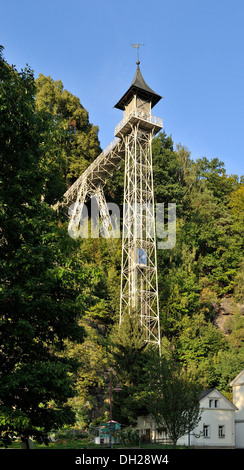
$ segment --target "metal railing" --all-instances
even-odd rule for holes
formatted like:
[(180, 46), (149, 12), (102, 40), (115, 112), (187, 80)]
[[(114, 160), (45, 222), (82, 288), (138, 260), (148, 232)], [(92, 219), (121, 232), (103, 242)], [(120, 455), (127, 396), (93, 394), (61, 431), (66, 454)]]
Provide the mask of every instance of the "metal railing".
[(147, 114), (143, 111), (142, 111), (135, 109), (133, 111), (121, 120), (118, 124), (115, 129), (115, 135), (121, 130), (132, 117), (135, 117), (143, 120), (152, 124), (154, 124), (158, 126), (163, 127), (163, 121), (162, 119), (151, 115), (152, 114)]

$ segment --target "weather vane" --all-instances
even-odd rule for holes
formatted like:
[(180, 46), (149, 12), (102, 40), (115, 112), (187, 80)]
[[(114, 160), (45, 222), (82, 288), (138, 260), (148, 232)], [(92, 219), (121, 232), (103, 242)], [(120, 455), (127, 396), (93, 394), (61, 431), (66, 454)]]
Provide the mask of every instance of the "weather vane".
[(146, 44), (142, 44), (136, 43), (138, 44), (132, 44), (131, 43), (132, 47), (137, 48), (137, 65), (141, 64), (140, 63), (139, 58), (139, 48), (140, 46), (144, 46)]

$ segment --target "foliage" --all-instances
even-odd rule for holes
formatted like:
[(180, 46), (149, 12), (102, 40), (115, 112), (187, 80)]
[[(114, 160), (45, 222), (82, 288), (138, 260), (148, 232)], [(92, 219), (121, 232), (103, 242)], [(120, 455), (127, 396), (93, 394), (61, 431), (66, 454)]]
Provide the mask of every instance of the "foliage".
[(1, 399), (0, 422), (0, 435), (5, 444), (16, 434), (25, 439), (32, 435), (37, 441), (47, 441), (47, 434), (51, 429), (74, 423), (74, 414), (67, 401), (74, 391), (70, 373), (75, 371), (76, 361), (67, 358), (63, 353), (67, 339), (79, 342), (83, 340), (85, 330), (77, 323), (84, 309), (90, 302), (88, 294), (92, 289), (93, 274), (83, 266), (81, 257), (74, 253), (74, 244), (57, 220), (54, 211), (41, 199), (46, 176), (41, 138), (42, 122), (35, 108), (34, 96), (35, 90), (33, 72), (28, 68), (19, 73), (1, 57), (0, 62), (0, 118), (1, 126), (0, 175), (1, 193), (0, 200), (1, 222), (0, 327), (0, 391)]
[(234, 286), (235, 284), (234, 291), (234, 296), (237, 301), (242, 302), (244, 301), (244, 257), (241, 262), (238, 270), (234, 279)]
[(148, 370), (148, 387), (149, 391), (148, 398), (148, 408), (156, 422), (157, 426), (164, 430), (173, 442), (174, 446), (180, 437), (188, 433), (196, 427), (200, 419), (199, 398), (199, 385), (190, 380), (186, 373), (180, 370), (176, 364), (162, 360), (158, 360), (151, 364)]
[(98, 127), (92, 125), (89, 121), (89, 116), (87, 112), (80, 102), (79, 98), (73, 95), (64, 88), (61, 80), (55, 81), (49, 76), (47, 77), (41, 74), (36, 80), (36, 88), (37, 90), (35, 98), (36, 107), (43, 121), (45, 121), (46, 128), (42, 135), (45, 154), (46, 168), (47, 172), (45, 186), (45, 198), (47, 202), (52, 203), (56, 202), (62, 195), (70, 184), (74, 182), (100, 152), (100, 147), (98, 137)]
[(139, 436), (138, 432), (134, 429), (130, 428), (125, 428), (127, 429), (120, 430), (118, 434), (121, 446), (138, 446), (139, 444)]
[(212, 323), (206, 321), (203, 314), (197, 314), (192, 319), (188, 316), (184, 316), (180, 324), (180, 330), (176, 346), (179, 356), (178, 356), (181, 362), (186, 365), (193, 360), (197, 364), (205, 358), (210, 358), (217, 354), (219, 350), (224, 350), (225, 344), (223, 333), (216, 329)]
[(115, 325), (110, 338), (112, 342), (112, 354), (116, 373), (119, 379), (119, 383), (122, 384), (122, 391), (115, 396), (113, 408), (115, 418), (127, 425), (135, 424), (138, 415), (145, 413), (145, 382), (144, 365), (148, 360), (151, 355), (151, 351), (147, 348), (143, 338), (143, 332), (140, 323), (134, 313), (130, 314), (124, 313), (121, 326)]

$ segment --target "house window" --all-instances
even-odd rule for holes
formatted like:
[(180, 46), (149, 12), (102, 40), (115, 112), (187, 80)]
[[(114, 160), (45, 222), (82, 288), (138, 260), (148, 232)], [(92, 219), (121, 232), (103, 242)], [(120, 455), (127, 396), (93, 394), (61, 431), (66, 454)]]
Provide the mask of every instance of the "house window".
[(220, 438), (224, 438), (225, 436), (225, 426), (223, 425), (219, 425), (218, 428), (218, 437)]
[(209, 438), (210, 436), (210, 426), (208, 425), (203, 425), (203, 437), (205, 438)]
[(217, 408), (218, 406), (218, 400), (216, 399), (210, 399), (209, 402), (209, 407), (212, 408)]

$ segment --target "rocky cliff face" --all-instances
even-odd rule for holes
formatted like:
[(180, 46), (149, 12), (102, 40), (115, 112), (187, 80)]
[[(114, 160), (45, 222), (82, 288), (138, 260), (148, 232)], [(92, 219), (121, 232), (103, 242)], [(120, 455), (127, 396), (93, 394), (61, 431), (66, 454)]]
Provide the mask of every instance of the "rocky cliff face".
[(231, 325), (233, 322), (236, 315), (244, 315), (244, 302), (240, 303), (235, 301), (232, 296), (222, 298), (220, 302), (214, 305), (215, 313), (216, 311), (214, 322), (217, 327), (227, 335), (231, 332)]

